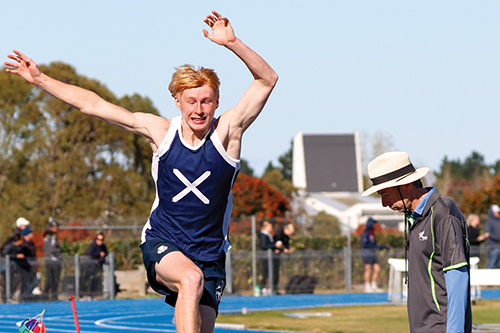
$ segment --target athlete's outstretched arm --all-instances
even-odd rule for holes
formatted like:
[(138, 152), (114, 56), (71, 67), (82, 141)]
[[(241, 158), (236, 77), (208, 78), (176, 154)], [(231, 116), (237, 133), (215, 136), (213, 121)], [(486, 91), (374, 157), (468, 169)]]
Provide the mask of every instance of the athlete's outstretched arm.
[(155, 128), (149, 125), (160, 122), (159, 118), (166, 120), (155, 115), (144, 113), (133, 113), (123, 108), (108, 102), (103, 99), (94, 92), (72, 85), (61, 82), (48, 76), (41, 72), (38, 66), (33, 60), (15, 49), (13, 54), (7, 56), (14, 61), (4, 62), (7, 67), (6, 72), (19, 75), (27, 81), (39, 87), (59, 99), (77, 108), (84, 114), (102, 119), (109, 123), (122, 129), (133, 133), (143, 135), (153, 143), (157, 140), (158, 132), (155, 136)]
[(219, 126), (217, 132), (223, 137), (222, 139), (229, 139), (228, 152), (233, 157), (239, 158), (239, 152), (241, 136), (261, 112), (278, 79), (278, 76), (265, 60), (256, 53), (235, 36), (233, 29), (228, 19), (213, 10), (212, 15), (208, 15), (203, 21), (212, 28), (212, 34), (205, 30), (203, 30), (205, 37), (218, 44), (224, 46), (233, 52), (243, 61), (250, 71), (254, 78), (254, 81), (241, 98), (235, 107), (224, 113), (221, 117)]

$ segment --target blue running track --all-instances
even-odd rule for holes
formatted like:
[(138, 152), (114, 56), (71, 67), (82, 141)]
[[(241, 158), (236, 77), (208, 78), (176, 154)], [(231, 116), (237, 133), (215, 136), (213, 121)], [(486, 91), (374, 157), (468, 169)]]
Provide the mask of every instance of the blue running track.
[[(76, 306), (81, 332), (90, 333), (117, 332), (121, 333), (144, 332), (175, 332), (175, 327), (173, 323), (173, 308), (165, 304), (161, 298), (153, 299), (121, 300), (76, 301)], [(260, 297), (244, 296), (225, 296), (221, 302), (220, 313), (239, 313), (246, 307), (248, 311), (284, 309), (282, 310), (304, 309), (314, 307), (387, 304), (387, 293), (366, 294), (362, 293), (343, 293), (339, 294), (324, 294), (290, 295)], [(59, 301), (51, 304), (40, 303), (0, 304), (0, 332), (11, 333), (18, 333), (18, 326), (23, 320), (38, 315), (47, 305), (43, 320), (48, 332), (76, 332), (70, 301)], [(500, 299), (500, 289), (482, 290), (482, 299)], [(242, 332), (242, 329), (216, 327), (215, 332), (222, 333)], [(260, 332), (252, 329), (252, 333)]]

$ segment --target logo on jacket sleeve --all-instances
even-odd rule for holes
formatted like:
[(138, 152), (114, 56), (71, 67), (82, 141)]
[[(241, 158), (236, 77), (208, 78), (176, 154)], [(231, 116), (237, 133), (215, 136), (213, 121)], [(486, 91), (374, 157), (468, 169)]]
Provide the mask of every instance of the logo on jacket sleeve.
[(421, 232), (417, 235), (419, 235), (419, 239), (420, 241), (424, 241), (428, 239), (428, 238), (429, 237), (424, 235), (425, 231), (425, 230)]

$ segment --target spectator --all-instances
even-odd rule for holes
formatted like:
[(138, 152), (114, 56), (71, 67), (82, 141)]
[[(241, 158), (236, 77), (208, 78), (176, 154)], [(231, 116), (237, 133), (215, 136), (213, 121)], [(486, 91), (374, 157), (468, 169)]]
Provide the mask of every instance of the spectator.
[(102, 281), (103, 265), (105, 262), (108, 251), (106, 246), (104, 243), (104, 233), (98, 233), (95, 238), (89, 246), (86, 251), (87, 260), (84, 263), (83, 271), (84, 281), (83, 280), (84, 291), (90, 296), (102, 293)]
[(292, 248), (290, 248), (290, 237), (294, 235), (295, 233), (295, 228), (293, 224), (289, 223), (277, 229), (274, 235), (274, 239), (280, 251), (280, 253), (282, 252), (287, 253), (291, 253), (295, 250)]
[(479, 216), (475, 214), (469, 214), (467, 217), (466, 222), (467, 220), (469, 238), (469, 242), (471, 246), (478, 246), (483, 242), (485, 241), (489, 234), (487, 233), (480, 235), (480, 230), (479, 226), (480, 220)]
[(57, 300), (57, 296), (61, 271), (62, 257), (62, 252), (57, 237), (59, 225), (51, 216), (49, 219), (48, 229), (44, 231), (43, 251), (44, 249), (46, 272), (46, 279), (44, 289), (44, 294), (46, 294), (49, 300)]
[[(295, 234), (295, 226), (291, 223), (287, 223), (286, 225), (279, 227), (276, 231), (274, 235), (275, 244), (278, 249), (278, 254), (285, 253), (291, 253), (295, 250), (290, 247), (290, 237)], [(276, 256), (274, 264), (274, 273), (275, 283), (276, 287), (275, 288), (276, 294), (279, 294), (278, 290), (280, 270), (280, 266), (281, 258), (278, 256)]]
[(486, 242), (487, 247), (489, 255), (487, 268), (500, 268), (500, 207), (495, 204), (489, 208), (488, 213), (488, 218), (485, 223), (485, 230), (488, 235)]
[(23, 243), (22, 246), (26, 247), (24, 252), (28, 263), (30, 267), (30, 269), (27, 275), (26, 286), (24, 295), (25, 297), (32, 293), (36, 295), (42, 294), (38, 286), (39, 282), (36, 276), (37, 265), (36, 256), (36, 250), (34, 242), (32, 241), (33, 237), (33, 232), (30, 226), (26, 226), (22, 231), (23, 239)]
[(365, 228), (361, 237), (361, 256), (364, 263), (364, 277), (365, 287), (364, 291), (367, 293), (377, 292), (381, 292), (382, 290), (378, 288), (377, 284), (378, 278), (380, 271), (380, 266), (378, 262), (377, 253), (377, 249), (387, 249), (387, 246), (381, 246), (377, 245), (375, 238), (375, 234), (374, 227), (377, 222), (376, 220), (369, 218), (365, 226)]
[(4, 256), (4, 247), (14, 242), (14, 237), (16, 234), (22, 236), (22, 231), (26, 226), (30, 225), (30, 221), (22, 217), (19, 217), (16, 221), (16, 227), (12, 235), (6, 239), (4, 243), (2, 245), (0, 251), (2, 256)]
[[(270, 249), (276, 254), (278, 254), (280, 250), (276, 246), (272, 232), (273, 232), (273, 225), (267, 221), (264, 221), (262, 225), (261, 229), (258, 234), (260, 246), (261, 250), (266, 251)], [(263, 273), (261, 281), (261, 286), (263, 295), (267, 295), (271, 293), (270, 288), (267, 288), (267, 281), (269, 273), (268, 265), (268, 258), (267, 253), (261, 260), (263, 270), (262, 271)], [(277, 292), (277, 271), (279, 268), (279, 262), (276, 257), (273, 255), (273, 274), (271, 283), (273, 283), (273, 290)]]
[(9, 256), (13, 262), (11, 276), (11, 291), (13, 300), (19, 299), (22, 300), (27, 293), (28, 285), (29, 285), (28, 276), (31, 268), (26, 258), (29, 254), (27, 248), (23, 246), (24, 240), (21, 234), (15, 233), (13, 242), (6, 245), (4, 249), (5, 255)]

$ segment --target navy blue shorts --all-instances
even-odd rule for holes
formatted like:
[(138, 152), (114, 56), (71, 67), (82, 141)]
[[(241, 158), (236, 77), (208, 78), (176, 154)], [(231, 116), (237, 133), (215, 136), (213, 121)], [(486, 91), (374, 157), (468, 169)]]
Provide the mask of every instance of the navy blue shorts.
[(361, 251), (361, 257), (364, 263), (372, 265), (378, 263), (378, 259), (376, 250), (371, 248), (362, 248)]
[[(150, 239), (140, 245), (143, 255), (143, 261), (146, 269), (148, 281), (153, 289), (160, 294), (165, 295), (165, 302), (174, 307), (177, 301), (178, 293), (173, 291), (156, 281), (155, 264), (160, 262), (161, 259), (167, 254), (174, 251), (178, 251), (183, 252), (176, 245), (167, 241), (159, 239)], [(200, 304), (209, 306), (215, 309), (218, 315), (218, 309), (226, 283), (225, 262), (225, 254), (223, 257), (215, 261), (200, 261), (191, 259), (202, 271), (204, 275), (204, 291), (200, 300)]]

